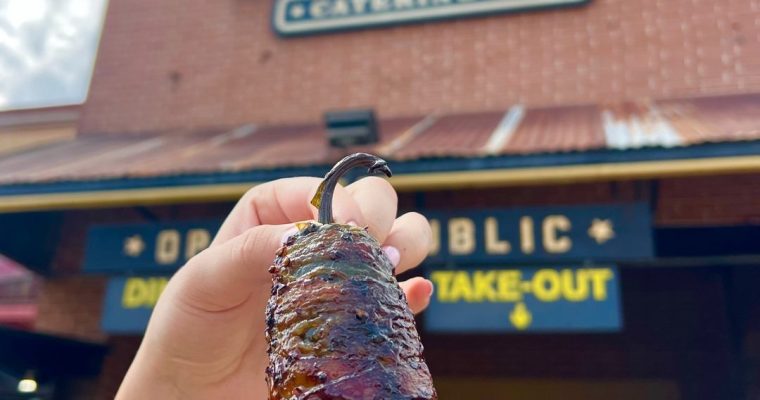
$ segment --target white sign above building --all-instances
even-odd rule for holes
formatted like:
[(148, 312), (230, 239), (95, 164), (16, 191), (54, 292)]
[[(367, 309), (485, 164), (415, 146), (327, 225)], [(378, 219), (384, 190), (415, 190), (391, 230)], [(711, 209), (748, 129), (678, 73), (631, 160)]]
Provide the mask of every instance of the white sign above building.
[(275, 0), (273, 12), (273, 26), (280, 35), (294, 35), (407, 23), (411, 22), (490, 14), (522, 9), (552, 7), (587, 3), (590, 0)]

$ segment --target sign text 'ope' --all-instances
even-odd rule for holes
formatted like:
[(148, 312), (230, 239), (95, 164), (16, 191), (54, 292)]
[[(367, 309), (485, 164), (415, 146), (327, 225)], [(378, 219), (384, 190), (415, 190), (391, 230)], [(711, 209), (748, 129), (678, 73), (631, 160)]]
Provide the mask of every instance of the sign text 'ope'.
[(158, 273), (172, 273), (196, 254), (208, 247), (214, 235), (221, 224), (221, 221), (205, 221), (187, 222), (183, 221), (170, 223), (130, 224), (94, 226), (89, 229), (83, 270), (87, 272), (108, 273), (132, 272), (153, 274)]

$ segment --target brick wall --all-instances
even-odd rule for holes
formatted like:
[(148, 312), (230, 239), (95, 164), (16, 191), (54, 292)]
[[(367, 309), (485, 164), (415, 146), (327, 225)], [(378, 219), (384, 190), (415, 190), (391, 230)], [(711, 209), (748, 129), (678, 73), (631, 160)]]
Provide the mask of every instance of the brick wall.
[(108, 337), (100, 330), (100, 324), (103, 301), (105, 294), (105, 277), (98, 277), (78, 275), (74, 276), (45, 279), (43, 283), (38, 301), (38, 317), (35, 325), (35, 329), (43, 332), (75, 337), (88, 340), (101, 341)]
[(104, 361), (103, 371), (97, 385), (96, 394), (95, 399), (113, 399), (139, 347), (141, 341), (141, 337), (131, 336), (112, 337), (109, 341), (110, 350), (108, 355)]
[(270, 25), (271, 0), (185, 0), (112, 0), (109, 7), (89, 96), (80, 125), (83, 133), (157, 131), (250, 123), (291, 123), (318, 120), (325, 109), (373, 105), (383, 117), (441, 112), (503, 110), (517, 101), (535, 106), (756, 91), (760, 90), (760, 5), (754, 0), (595, 0), (583, 7), (511, 14), (288, 39), (277, 38)]
[(760, 174), (749, 174), (719, 177), (699, 177), (665, 180), (660, 183), (657, 210), (657, 223), (661, 225), (721, 225), (744, 224), (760, 224)]

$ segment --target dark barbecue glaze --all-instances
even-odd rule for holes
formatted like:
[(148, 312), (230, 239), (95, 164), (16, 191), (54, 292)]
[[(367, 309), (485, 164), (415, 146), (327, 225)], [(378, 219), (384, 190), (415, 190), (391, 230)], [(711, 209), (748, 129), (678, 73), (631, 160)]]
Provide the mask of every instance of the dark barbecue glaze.
[(363, 228), (341, 224), (309, 222), (300, 225), (301, 229), (280, 249), (270, 271), (273, 275), (272, 294), (267, 306), (266, 315), (269, 361), (267, 377), (271, 400), (315, 400), (324, 399), (347, 400), (396, 400), (406, 399), (428, 400), (437, 399), (431, 376), (423, 358), (423, 348), (403, 292), (393, 274), (393, 267), (375, 239)]

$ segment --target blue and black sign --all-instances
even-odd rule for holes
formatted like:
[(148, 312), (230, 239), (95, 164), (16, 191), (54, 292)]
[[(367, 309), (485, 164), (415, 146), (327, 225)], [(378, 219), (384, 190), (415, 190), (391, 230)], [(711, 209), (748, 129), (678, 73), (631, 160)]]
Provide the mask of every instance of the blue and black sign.
[(428, 309), (424, 313), (426, 331), (448, 333), (543, 332), (612, 332), (622, 329), (618, 271), (615, 266), (568, 267), (536, 267), (453, 270), (437, 269), (427, 271), (429, 278), (434, 282), (436, 289)]
[(222, 220), (212, 221), (107, 225), (91, 227), (88, 232), (83, 270), (87, 272), (108, 273), (120, 274), (125, 273), (158, 274), (173, 273), (190, 258), (207, 247), (221, 224)]
[[(426, 263), (426, 271), (437, 287), (430, 308), (425, 314), (427, 330), (437, 332), (506, 332), (615, 331), (621, 328), (617, 268), (613, 266), (592, 266), (596, 263), (648, 258), (653, 256), (650, 213), (646, 204), (632, 203), (559, 207), (542, 207), (441, 211), (422, 211), (430, 219), (434, 234), (434, 247)], [(104, 331), (116, 333), (142, 333), (156, 302), (168, 279), (160, 275), (170, 275), (190, 258), (208, 246), (222, 221), (207, 221), (93, 226), (88, 233), (84, 270), (90, 272), (142, 276), (115, 277), (109, 282), (103, 319)]]
[(101, 325), (104, 332), (120, 334), (142, 334), (147, 326), (150, 316), (158, 299), (168, 282), (169, 278), (160, 276), (144, 277), (116, 277), (109, 280), (106, 292)]
[[(618, 270), (613, 266), (551, 268), (543, 267), (467, 270), (436, 269), (428, 272), (429, 277), (437, 288), (428, 309), (424, 314), (426, 330), (432, 332), (570, 332), (618, 331), (622, 326), (618, 284)], [(112, 277), (107, 286), (101, 326), (105, 332), (121, 334), (138, 334), (144, 331), (154, 307), (170, 278), (161, 276)]]
[(283, 35), (293, 35), (387, 25), (412, 22), (491, 14), (529, 8), (576, 5), (585, 3), (589, 0), (276, 0), (273, 10), (273, 24), (276, 31)]
[[(430, 219), (434, 234), (434, 247), (426, 261), (427, 265), (446, 263), (491, 264), (496, 263), (545, 264), (549, 263), (599, 261), (610, 262), (647, 259), (653, 256), (651, 218), (648, 206), (643, 203), (632, 203), (561, 207), (524, 207), (520, 208), (438, 211), (420, 211)], [(108, 225), (94, 226), (88, 232), (83, 271), (119, 275), (136, 273), (145, 275), (173, 273), (191, 257), (207, 247), (221, 224), (222, 220), (208, 221)]]
[(531, 207), (508, 209), (455, 210), (448, 212), (424, 212), (430, 220), (434, 235), (434, 246), (426, 263), (430, 264), (455, 262), (498, 263), (508, 262), (521, 263), (548, 263), (591, 260), (611, 262), (651, 258), (653, 254), (651, 218), (648, 206), (643, 203), (572, 206), (568, 207)]

